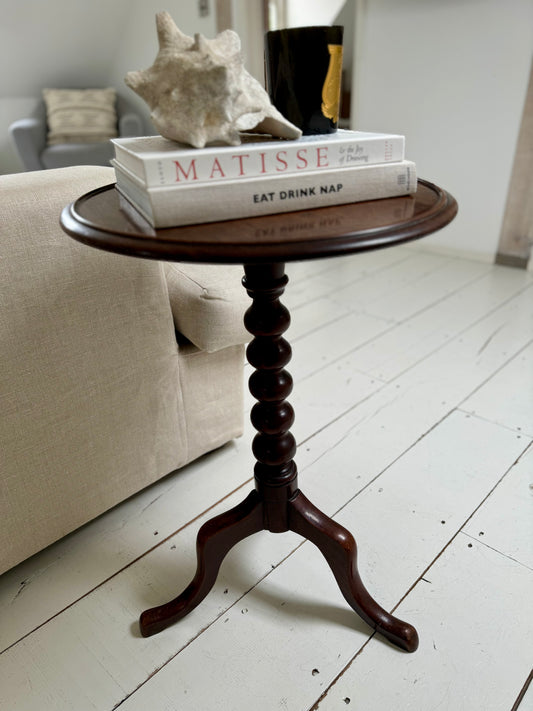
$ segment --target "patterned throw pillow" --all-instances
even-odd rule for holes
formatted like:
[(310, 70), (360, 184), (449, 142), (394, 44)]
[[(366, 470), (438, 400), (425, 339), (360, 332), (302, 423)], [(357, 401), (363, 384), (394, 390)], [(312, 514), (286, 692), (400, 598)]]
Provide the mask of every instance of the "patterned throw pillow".
[(115, 106), (116, 98), (116, 91), (112, 88), (100, 89), (71, 90), (57, 89), (43, 89), (43, 97), (46, 105), (48, 129), (48, 145), (54, 145), (64, 143), (88, 143), (104, 141), (117, 136), (117, 119)]

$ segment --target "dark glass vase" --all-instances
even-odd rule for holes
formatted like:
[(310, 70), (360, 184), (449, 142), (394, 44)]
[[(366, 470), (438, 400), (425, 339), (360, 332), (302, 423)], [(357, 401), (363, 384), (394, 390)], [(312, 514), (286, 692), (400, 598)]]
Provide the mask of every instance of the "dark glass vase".
[(266, 87), (273, 105), (290, 121), (301, 129), (304, 134), (318, 134), (335, 132), (337, 128), (340, 106), (342, 67), (343, 26), (312, 26), (270, 31), (265, 34), (265, 61)]

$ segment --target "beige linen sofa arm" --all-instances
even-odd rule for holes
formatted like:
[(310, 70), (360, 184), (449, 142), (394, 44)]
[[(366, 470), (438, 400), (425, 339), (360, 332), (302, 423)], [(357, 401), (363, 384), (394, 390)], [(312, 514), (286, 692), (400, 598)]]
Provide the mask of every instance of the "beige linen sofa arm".
[(85, 192), (113, 181), (112, 168), (86, 166), (0, 176), (0, 401), (3, 409), (0, 419), (0, 573), (186, 462), (189, 449), (180, 387), (179, 356), (162, 263), (113, 255), (78, 243), (63, 233), (59, 223), (61, 208)]

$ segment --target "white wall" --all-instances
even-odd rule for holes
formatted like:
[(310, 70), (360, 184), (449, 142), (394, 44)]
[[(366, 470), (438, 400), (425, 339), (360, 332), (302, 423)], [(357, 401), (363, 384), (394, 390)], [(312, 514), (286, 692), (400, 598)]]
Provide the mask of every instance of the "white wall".
[(213, 38), (216, 34), (215, 0), (210, 0), (210, 14), (206, 17), (199, 17), (197, 0), (166, 0), (162, 9), (160, 0), (129, 0), (127, 12), (121, 30), (121, 41), (117, 45), (113, 63), (110, 69), (110, 80), (113, 86), (120, 87), (129, 100), (135, 105), (145, 118), (147, 133), (157, 133), (149, 120), (149, 110), (144, 101), (124, 85), (124, 76), (128, 71), (148, 68), (153, 62), (158, 50), (158, 46), (155, 19), (156, 13), (164, 9), (169, 12), (180, 30), (191, 36), (198, 32), (209, 38)]
[(287, 27), (293, 27), (313, 25), (331, 25), (341, 10), (347, 0), (286, 0), (287, 18)]
[(263, 7), (262, 0), (232, 0), (232, 16), (233, 24), (232, 29), (240, 36), (244, 65), (247, 71), (263, 86), (265, 82), (264, 71), (264, 50)]
[(529, 0), (424, 0), (357, 0), (355, 73), (353, 89), (352, 126), (362, 130), (405, 133), (408, 157), (416, 161), (420, 175), (447, 188), (459, 202), (459, 216), (442, 231), (424, 240), (422, 244), (445, 251), (457, 251), (491, 261), (496, 253), (529, 73), (533, 43), (533, 2)]
[[(8, 128), (11, 122), (18, 118), (30, 115), (39, 100), (42, 87), (78, 87), (113, 86), (139, 107), (146, 118), (149, 112), (144, 103), (122, 82), (126, 71), (145, 68), (151, 64), (157, 51), (157, 40), (155, 26), (155, 13), (164, 8), (155, 0), (2, 0), (0, 29), (0, 173), (19, 172), (22, 168), (9, 139)], [(214, 0), (210, 2), (211, 12), (207, 18), (199, 18), (197, 0), (167, 0), (163, 7), (170, 12), (180, 29), (189, 34), (200, 32), (210, 38), (216, 34)]]

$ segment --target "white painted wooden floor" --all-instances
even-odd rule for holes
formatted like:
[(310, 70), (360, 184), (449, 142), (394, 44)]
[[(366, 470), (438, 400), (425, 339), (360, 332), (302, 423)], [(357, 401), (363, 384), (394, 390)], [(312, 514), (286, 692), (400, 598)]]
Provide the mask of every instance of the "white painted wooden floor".
[(239, 544), (227, 557), (214, 590), (197, 609), (173, 627), (147, 640), (139, 636), (137, 620), (140, 610), (166, 601), (185, 588), (195, 571), (195, 534), (203, 521), (239, 502), (252, 487), (251, 425), (242, 438), (169, 477), (0, 578), (0, 708), (4, 711), (106, 711), (120, 707), (121, 711), (350, 711), (530, 711), (533, 707), (533, 685), (527, 690), (533, 659), (533, 275), (522, 271), (428, 253), (417, 247), (401, 247), (355, 257), (288, 265), (290, 284), (283, 301), (292, 308), (293, 322), (287, 335), (293, 346), (292, 371), (301, 487), (310, 499), (353, 532), (359, 545), (359, 569), (373, 597), (418, 628), (421, 644), (416, 654), (403, 653), (367, 628), (346, 604), (318, 550), (294, 534), (261, 533)]

